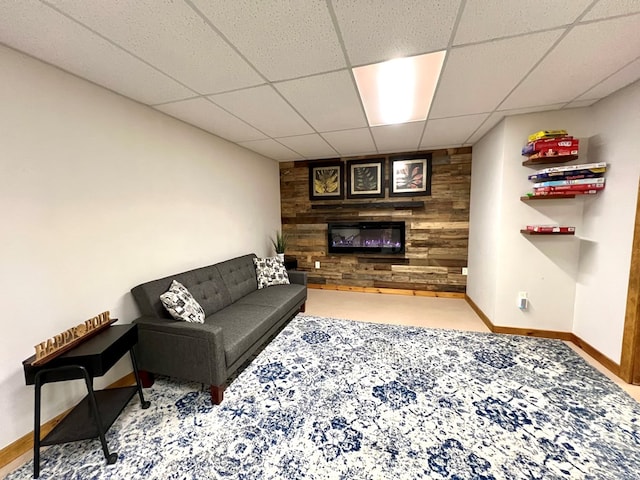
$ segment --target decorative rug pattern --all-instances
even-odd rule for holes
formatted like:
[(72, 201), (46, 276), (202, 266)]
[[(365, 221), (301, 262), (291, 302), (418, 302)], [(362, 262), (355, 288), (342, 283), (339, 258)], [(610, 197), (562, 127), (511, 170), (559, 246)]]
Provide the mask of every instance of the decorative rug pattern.
[[(378, 324), (297, 315), (231, 384), (220, 407), (211, 405), (208, 388), (163, 377), (144, 393), (151, 402), (149, 410), (142, 410), (136, 395), (110, 430), (107, 437), (110, 449), (120, 454), (116, 465), (106, 465), (98, 439), (54, 446), (41, 453), (41, 479), (307, 479), (377, 479), (497, 479), (640, 479), (640, 404), (560, 341), (533, 338)], [(31, 478), (34, 466), (29, 462), (8, 476), (9, 480)]]

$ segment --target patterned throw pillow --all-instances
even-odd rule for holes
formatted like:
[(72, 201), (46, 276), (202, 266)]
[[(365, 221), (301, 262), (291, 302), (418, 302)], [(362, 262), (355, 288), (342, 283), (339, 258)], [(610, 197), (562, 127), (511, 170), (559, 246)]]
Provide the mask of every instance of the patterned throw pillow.
[(289, 284), (289, 279), (283, 260), (277, 257), (263, 258), (265, 259), (255, 258), (253, 260), (256, 270), (258, 285), (258, 289), (261, 289), (270, 286), (276, 285)]
[(181, 321), (196, 323), (204, 323), (205, 313), (203, 309), (186, 288), (179, 282), (173, 280), (168, 291), (162, 294), (160, 297), (161, 302), (174, 319)]

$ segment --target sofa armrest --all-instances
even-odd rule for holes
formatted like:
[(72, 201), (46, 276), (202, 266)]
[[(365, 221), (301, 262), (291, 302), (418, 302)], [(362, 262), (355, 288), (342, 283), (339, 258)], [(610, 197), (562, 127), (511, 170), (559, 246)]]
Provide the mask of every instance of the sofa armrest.
[(220, 326), (206, 323), (201, 324), (177, 321), (169, 321), (148, 316), (138, 317), (134, 322), (138, 327), (138, 343), (137, 347), (139, 368), (153, 373), (187, 379), (207, 384), (216, 385), (222, 385), (227, 377), (227, 369), (225, 356), (223, 332)]
[(291, 284), (292, 283), (303, 285), (306, 286), (307, 284), (307, 272), (303, 271), (295, 270), (294, 270), (287, 271), (287, 273)]

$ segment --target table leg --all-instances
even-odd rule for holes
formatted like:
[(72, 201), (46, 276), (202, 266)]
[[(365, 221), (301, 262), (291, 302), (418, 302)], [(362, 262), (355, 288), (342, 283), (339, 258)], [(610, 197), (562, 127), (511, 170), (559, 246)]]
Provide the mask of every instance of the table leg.
[(147, 409), (150, 405), (150, 401), (145, 401), (143, 394), (143, 392), (137, 365), (135, 354), (133, 347), (130, 350), (130, 355), (138, 392), (141, 403), (142, 409)]
[(35, 398), (34, 421), (34, 449), (33, 453), (34, 471), (33, 478), (39, 478), (40, 464), (40, 428), (41, 406), (41, 372), (38, 372), (35, 377)]
[(88, 392), (89, 401), (91, 405), (96, 423), (98, 428), (99, 436), (105, 458), (108, 464), (114, 464), (117, 460), (117, 453), (109, 453), (108, 445), (106, 441), (104, 425), (99, 411), (91, 379), (87, 371), (84, 367), (79, 366), (78, 368), (82, 370), (85, 380)]

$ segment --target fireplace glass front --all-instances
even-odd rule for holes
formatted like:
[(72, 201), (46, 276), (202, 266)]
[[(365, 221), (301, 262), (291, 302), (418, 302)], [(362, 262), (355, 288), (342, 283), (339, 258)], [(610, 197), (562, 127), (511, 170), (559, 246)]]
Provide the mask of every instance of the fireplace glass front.
[(341, 222), (341, 223), (328, 223), (328, 253), (377, 253), (400, 254), (405, 252), (405, 222)]

